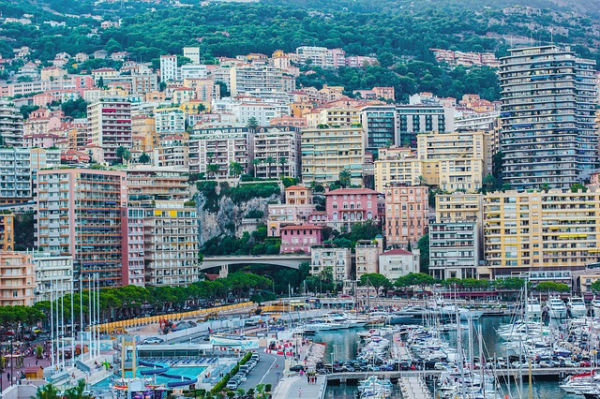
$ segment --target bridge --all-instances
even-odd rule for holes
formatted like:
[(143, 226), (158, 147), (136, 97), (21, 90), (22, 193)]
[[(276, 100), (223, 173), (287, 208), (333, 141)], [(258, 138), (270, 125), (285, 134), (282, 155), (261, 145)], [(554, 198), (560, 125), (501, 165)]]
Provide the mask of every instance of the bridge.
[(219, 277), (226, 277), (228, 273), (228, 267), (231, 265), (263, 264), (272, 265), (296, 269), (304, 262), (310, 262), (311, 258), (310, 255), (304, 254), (278, 254), (276, 255), (232, 255), (205, 257), (200, 265), (200, 270), (204, 270), (216, 267), (221, 267)]
[[(371, 376), (377, 376), (385, 379), (396, 380), (403, 377), (412, 377), (416, 376), (427, 377), (437, 377), (442, 374), (443, 370), (401, 370), (399, 371), (377, 371), (355, 372), (343, 372), (331, 373), (326, 375), (328, 382), (334, 382), (345, 383), (348, 381), (357, 381), (365, 379)], [(579, 374), (592, 371), (597, 369), (586, 367), (561, 367), (559, 368), (532, 368), (531, 371), (532, 376), (540, 376), (561, 378), (568, 375)], [(517, 379), (520, 372), (524, 379), (528, 378), (529, 371), (527, 367), (520, 370), (511, 368), (512, 369), (498, 369), (494, 370), (494, 374), (499, 378), (513, 378)]]

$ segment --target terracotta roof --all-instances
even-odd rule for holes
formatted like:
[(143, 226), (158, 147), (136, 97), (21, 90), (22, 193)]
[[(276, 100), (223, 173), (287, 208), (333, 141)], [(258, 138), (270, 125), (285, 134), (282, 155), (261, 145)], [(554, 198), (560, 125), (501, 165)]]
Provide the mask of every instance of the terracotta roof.
[(340, 189), (333, 190), (325, 193), (325, 195), (336, 195), (357, 194), (380, 194), (376, 191), (371, 189), (365, 188), (338, 188)]
[(406, 250), (402, 249), (392, 249), (382, 253), (384, 254), (382, 255), (412, 255), (412, 253)]

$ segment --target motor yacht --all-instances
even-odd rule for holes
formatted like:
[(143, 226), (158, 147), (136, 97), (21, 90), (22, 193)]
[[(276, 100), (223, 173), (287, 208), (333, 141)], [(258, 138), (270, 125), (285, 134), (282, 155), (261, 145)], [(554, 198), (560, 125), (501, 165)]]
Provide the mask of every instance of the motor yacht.
[(567, 308), (563, 300), (557, 297), (550, 297), (547, 302), (548, 312), (550, 318), (557, 319), (563, 319), (567, 317)]

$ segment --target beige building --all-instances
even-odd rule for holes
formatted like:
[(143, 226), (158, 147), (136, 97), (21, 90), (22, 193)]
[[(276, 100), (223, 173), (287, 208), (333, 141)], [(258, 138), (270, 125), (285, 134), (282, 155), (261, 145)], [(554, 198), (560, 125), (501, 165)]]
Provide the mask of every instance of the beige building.
[[(248, 131), (248, 127), (236, 126), (214, 126), (194, 129), (194, 134), (190, 137), (189, 146), (189, 165), (191, 173), (204, 173), (209, 178), (224, 178), (231, 177), (231, 170), (230, 165), (233, 161), (242, 165), (243, 173), (248, 170), (252, 159), (253, 137)], [(208, 165), (217, 165), (209, 168)]]
[(320, 125), (327, 125), (331, 127), (352, 126), (358, 126), (361, 122), (361, 113), (359, 108), (330, 107), (332, 108), (319, 108), (306, 115), (307, 126), (314, 129)]
[(362, 185), (362, 175), (364, 152), (363, 130), (359, 127), (343, 127), (339, 128), (324, 128), (306, 129), (301, 132), (302, 176), (304, 182), (310, 182), (331, 183), (338, 180), (340, 171), (346, 170), (350, 171), (352, 184)]
[(436, 205), (435, 210), (437, 223), (446, 222), (475, 222), (481, 224), (483, 217), (483, 194), (455, 192), (451, 194), (436, 194)]
[(0, 254), (0, 306), (29, 306), (33, 305), (34, 299), (35, 279), (33, 260), (30, 254), (16, 252), (2, 251)]
[(400, 245), (404, 246), (410, 243), (414, 244), (427, 232), (428, 222), (428, 186), (393, 186), (385, 189), (385, 223), (384, 232), (386, 240), (386, 245)]
[(379, 273), (379, 257), (383, 250), (383, 243), (381, 239), (377, 239), (373, 241), (363, 240), (357, 242), (355, 248), (355, 268), (356, 280), (360, 280), (362, 275), (372, 273)]
[(298, 177), (300, 164), (300, 135), (298, 130), (293, 128), (282, 129), (274, 128), (261, 128), (254, 134), (254, 158), (259, 163), (255, 163), (255, 173), (257, 177), (266, 178)]
[(158, 139), (155, 128), (155, 121), (153, 117), (141, 115), (132, 117), (132, 150), (149, 154), (155, 147), (157, 145)]
[(421, 170), (423, 182), (428, 185), (434, 185), (445, 191), (452, 192), (459, 190), (464, 190), (468, 192), (476, 192), (482, 185), (483, 177), (491, 172), (491, 151), (492, 137), (490, 133), (482, 132), (439, 133), (435, 132), (417, 135), (417, 156), (421, 164)]
[(188, 177), (185, 170), (171, 167), (159, 167), (140, 165), (127, 168), (128, 206), (133, 207), (149, 207), (156, 201), (163, 201), (167, 200), (180, 201), (185, 201), (190, 199), (191, 195), (188, 182)]
[(419, 185), (421, 182), (421, 163), (417, 158), (416, 154), (411, 148), (394, 147), (390, 148), (379, 148), (379, 159), (374, 162), (375, 191), (382, 192), (393, 183), (408, 185)]
[(311, 257), (310, 274), (319, 276), (318, 275), (330, 268), (332, 272), (334, 281), (338, 282), (342, 282), (349, 279), (351, 274), (352, 258), (351, 248), (313, 248), (311, 251)]
[(517, 275), (530, 269), (549, 271), (580, 270), (587, 266), (599, 263), (600, 253), (600, 191), (576, 193), (555, 189), (547, 192), (524, 192), (512, 191), (491, 193), (484, 196), (483, 209), (484, 248), (485, 258), (494, 275)]

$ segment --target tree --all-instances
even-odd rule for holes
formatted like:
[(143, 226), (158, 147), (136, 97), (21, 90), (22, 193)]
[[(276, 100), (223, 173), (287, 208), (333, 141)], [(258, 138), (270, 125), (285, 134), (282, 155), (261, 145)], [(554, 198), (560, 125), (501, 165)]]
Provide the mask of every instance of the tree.
[(119, 146), (116, 151), (116, 156), (121, 159), (121, 163), (123, 163), (131, 159), (131, 154), (129, 150), (122, 146)]
[(388, 278), (383, 275), (379, 273), (367, 273), (362, 275), (359, 281), (359, 285), (364, 286), (372, 287), (376, 289), (377, 296), (379, 296), (380, 289), (384, 289), (386, 292), (392, 285)]
[(230, 175), (237, 177), (239, 177), (243, 171), (243, 167), (242, 167), (241, 163), (231, 161), (229, 167), (229, 171)]
[(567, 285), (568, 284), (551, 281), (543, 281), (538, 284), (535, 288), (536, 291), (543, 292), (554, 292), (558, 293), (565, 292), (569, 292), (570, 290), (569, 286)]
[(144, 164), (146, 164), (150, 162), (150, 156), (144, 152), (145, 153), (142, 153), (138, 159), (138, 162)]
[(69, 399), (84, 399), (89, 398), (89, 395), (84, 395), (85, 387), (86, 387), (86, 383), (84, 379), (79, 379), (77, 385), (68, 389), (64, 391), (64, 398)]
[(53, 384), (48, 384), (38, 388), (36, 392), (35, 399), (59, 399), (60, 397), (58, 390), (54, 386)]
[(573, 183), (570, 188), (571, 192), (576, 193), (579, 191), (586, 192), (587, 192), (588, 188), (584, 185), (580, 183)]
[(406, 275), (400, 277), (394, 282), (394, 286), (403, 288), (417, 285), (423, 287), (423, 286), (432, 285), (435, 283), (435, 279), (428, 274), (422, 273), (410, 273)]
[(254, 117), (250, 117), (248, 121), (247, 127), (252, 131), (256, 130), (258, 128), (258, 124), (256, 118)]
[(285, 157), (281, 157), (279, 160), (279, 162), (281, 166), (281, 177), (285, 176), (285, 166), (287, 163), (287, 159)]
[(213, 178), (216, 178), (216, 174), (219, 172), (220, 168), (218, 164), (211, 163), (206, 166), (206, 170), (209, 176), (213, 176)]
[(257, 166), (263, 162), (262, 159), (254, 158), (252, 161), (254, 177), (255, 179), (257, 176)]
[(429, 271), (429, 236), (430, 235), (426, 234), (420, 238), (417, 243), (417, 246), (420, 252), (420, 272), (427, 274)]
[(265, 159), (265, 163), (267, 164), (267, 178), (270, 179), (271, 177), (271, 165), (275, 163), (276, 162), (274, 158), (270, 156), (269, 156)]
[(590, 287), (592, 291), (597, 293), (600, 292), (600, 280), (597, 280), (593, 282)]
[(351, 173), (346, 168), (339, 173), (339, 182), (341, 187), (345, 188), (350, 186), (351, 182)]

